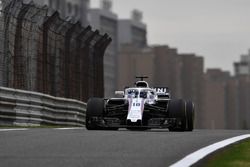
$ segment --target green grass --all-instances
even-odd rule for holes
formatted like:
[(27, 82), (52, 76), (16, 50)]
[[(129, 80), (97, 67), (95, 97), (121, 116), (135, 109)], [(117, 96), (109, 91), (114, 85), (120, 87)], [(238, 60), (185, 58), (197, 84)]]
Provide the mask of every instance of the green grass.
[(206, 159), (202, 162), (201, 161), (201, 166), (208, 167), (250, 167), (250, 139), (237, 143), (232, 145), (227, 148), (217, 152), (213, 154)]

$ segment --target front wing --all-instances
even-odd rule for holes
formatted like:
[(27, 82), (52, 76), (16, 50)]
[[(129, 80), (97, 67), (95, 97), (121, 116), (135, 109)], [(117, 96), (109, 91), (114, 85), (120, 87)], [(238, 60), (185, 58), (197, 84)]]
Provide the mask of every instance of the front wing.
[(104, 118), (97, 117), (93, 117), (91, 121), (91, 122), (100, 127), (111, 128), (144, 128), (161, 129), (173, 127), (178, 127), (182, 124), (181, 123), (180, 119), (176, 118), (153, 118), (148, 120), (147, 124), (142, 124), (144, 123), (139, 122), (132, 124), (128, 122), (125, 122), (117, 118), (103, 117)]
[(126, 119), (127, 117), (128, 111), (127, 109), (128, 107), (125, 103), (124, 105), (106, 106), (105, 113), (102, 117), (95, 117), (91, 118), (91, 122), (100, 127), (121, 128), (162, 128), (179, 127), (181, 124), (181, 119), (179, 118), (169, 118), (168, 113), (166, 109), (166, 107), (151, 105), (145, 105), (143, 116), (142, 120), (135, 123), (133, 123)]

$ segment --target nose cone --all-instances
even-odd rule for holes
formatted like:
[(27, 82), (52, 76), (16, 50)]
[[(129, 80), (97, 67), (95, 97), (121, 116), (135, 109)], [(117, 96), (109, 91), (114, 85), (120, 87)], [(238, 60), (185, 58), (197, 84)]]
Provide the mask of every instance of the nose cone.
[(142, 121), (142, 117), (144, 108), (144, 104), (145, 100), (140, 98), (135, 98), (137, 99), (133, 99), (129, 100), (129, 108), (128, 113), (127, 120), (129, 120), (134, 123), (140, 121)]

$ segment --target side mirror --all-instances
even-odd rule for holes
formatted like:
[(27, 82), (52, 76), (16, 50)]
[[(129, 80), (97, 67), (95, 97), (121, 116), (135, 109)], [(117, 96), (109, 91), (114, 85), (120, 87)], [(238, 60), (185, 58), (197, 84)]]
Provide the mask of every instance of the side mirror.
[(115, 91), (115, 95), (125, 96), (124, 95), (124, 91)]

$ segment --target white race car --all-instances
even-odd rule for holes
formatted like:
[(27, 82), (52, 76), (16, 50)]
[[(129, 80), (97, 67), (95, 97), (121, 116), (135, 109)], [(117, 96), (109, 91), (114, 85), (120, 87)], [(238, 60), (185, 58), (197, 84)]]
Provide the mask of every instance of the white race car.
[(167, 87), (159, 88), (150, 88), (147, 82), (142, 80), (147, 77), (138, 77), (142, 79), (136, 82), (134, 87), (125, 88), (125, 91), (117, 91), (116, 94), (122, 96), (119, 98), (112, 98), (108, 99), (98, 98), (90, 98), (87, 104), (86, 117), (86, 128), (89, 130), (117, 130), (120, 128), (125, 128), (133, 130), (145, 130), (153, 128), (167, 128), (171, 131), (192, 131), (194, 122), (194, 103), (190, 101), (186, 101), (181, 99), (176, 100), (172, 100), (169, 91)]

